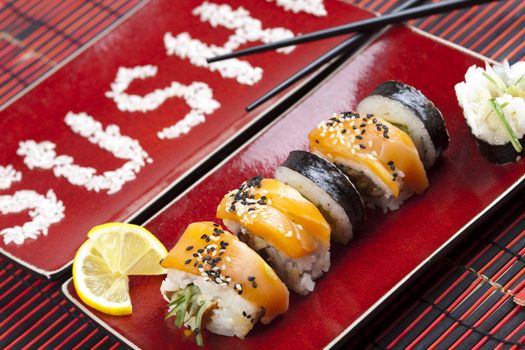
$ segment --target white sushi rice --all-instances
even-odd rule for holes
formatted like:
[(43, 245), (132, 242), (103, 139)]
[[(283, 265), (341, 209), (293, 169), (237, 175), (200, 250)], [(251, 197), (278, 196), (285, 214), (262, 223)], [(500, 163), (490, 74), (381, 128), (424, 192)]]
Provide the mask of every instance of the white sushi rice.
[(242, 227), (234, 220), (223, 220), (226, 227), (233, 233), (239, 236), (239, 238), (246, 243), (253, 249), (263, 256), (272, 267), (287, 286), (290, 289), (301, 295), (305, 295), (313, 291), (315, 286), (314, 280), (322, 276), (324, 272), (328, 271), (330, 267), (330, 256), (329, 247), (321, 247), (304, 257), (299, 259), (293, 259), (283, 254), (278, 250), (268, 244), (268, 242), (261, 238), (252, 234), (243, 227)]
[[(169, 269), (166, 278), (161, 285), (160, 290), (166, 301), (170, 302), (169, 296), (174, 292), (181, 290), (192, 284), (198, 287), (203, 298), (211, 302), (216, 305), (208, 322), (204, 325), (208, 331), (217, 334), (227, 336), (235, 336), (243, 339), (261, 316), (263, 311), (260, 307), (246, 300), (228, 285), (220, 285), (212, 281), (207, 281), (202, 277), (174, 269)], [(250, 319), (243, 316), (243, 312), (250, 315), (256, 320), (253, 324)]]
[(310, 179), (291, 169), (284, 166), (276, 168), (275, 175), (276, 179), (291, 186), (301, 193), (304, 197), (314, 204), (320, 209), (324, 216), (331, 223), (331, 234), (333, 239), (340, 243), (347, 244), (353, 237), (353, 226), (343, 207), (336, 202), (330, 195), (318, 186)]
[(394, 124), (406, 126), (409, 134), (417, 149), (419, 156), (426, 168), (432, 166), (438, 157), (438, 153), (424, 124), (414, 112), (400, 102), (378, 95), (375, 95), (367, 97), (358, 104), (357, 111), (361, 113), (376, 115)]
[[(467, 71), (464, 82), (458, 83), (455, 87), (456, 94), (460, 105), (463, 109), (465, 119), (475, 137), (492, 145), (503, 145), (509, 143), (512, 139), (503, 124), (493, 111), (489, 102), (492, 98), (500, 105), (505, 116), (519, 140), (525, 135), (525, 62), (518, 62), (511, 66), (506, 62), (491, 68), (488, 63), (484, 69), (476, 66), (471, 66)], [(496, 84), (489, 79), (487, 75), (494, 80)]]

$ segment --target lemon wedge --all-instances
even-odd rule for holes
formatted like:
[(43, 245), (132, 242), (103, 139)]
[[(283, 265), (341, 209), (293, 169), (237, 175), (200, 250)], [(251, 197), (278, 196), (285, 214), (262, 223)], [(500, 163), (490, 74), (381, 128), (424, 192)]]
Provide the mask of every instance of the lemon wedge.
[(128, 275), (157, 275), (166, 273), (159, 263), (167, 254), (167, 250), (157, 238), (143, 227), (131, 224), (115, 223), (110, 223), (94, 227), (88, 234), (88, 239), (78, 250), (73, 263), (73, 282), (78, 295), (83, 302), (95, 309), (111, 315), (127, 315), (132, 313), (132, 306), (129, 294)]

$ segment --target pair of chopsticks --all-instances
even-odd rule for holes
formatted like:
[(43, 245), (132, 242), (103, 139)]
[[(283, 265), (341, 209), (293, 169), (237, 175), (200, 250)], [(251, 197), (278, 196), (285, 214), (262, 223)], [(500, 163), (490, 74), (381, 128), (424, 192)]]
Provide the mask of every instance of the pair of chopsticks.
[(246, 107), (246, 111), (251, 111), (270, 99), (304, 77), (336, 57), (353, 52), (370, 38), (374, 31), (380, 30), (387, 25), (399, 23), (409, 20), (481, 4), (500, 0), (451, 0), (414, 7), (425, 0), (410, 0), (404, 2), (389, 13), (376, 17), (333, 27), (283, 40), (252, 47), (207, 59), (208, 63), (254, 54), (285, 47), (355, 32), (361, 32), (344, 41), (315, 60), (269, 91), (257, 100)]

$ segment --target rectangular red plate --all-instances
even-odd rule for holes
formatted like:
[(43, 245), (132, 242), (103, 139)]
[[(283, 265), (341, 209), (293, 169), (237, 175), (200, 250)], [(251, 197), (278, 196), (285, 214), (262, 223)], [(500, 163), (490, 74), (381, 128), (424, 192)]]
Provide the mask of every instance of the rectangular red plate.
[[(286, 11), (278, 1), (213, 0), (209, 2), (157, 0), (148, 3), (130, 18), (2, 112), (0, 120), (0, 251), (38, 272), (49, 276), (68, 266), (91, 226), (110, 221), (130, 221), (153, 200), (206, 159), (222, 145), (263, 115), (244, 113), (244, 107), (289, 75), (341, 40), (335, 39), (301, 46), (288, 53), (270, 53), (213, 65), (221, 70), (211, 71), (203, 65), (204, 56), (263, 40), (310, 31), (370, 16), (366, 12), (339, 1), (321, 2), (311, 13)], [(199, 123), (189, 133), (176, 135), (193, 123)]]
[[(455, 235), (474, 218), (497, 200), (501, 195), (521, 181), (525, 168), (525, 161), (503, 166), (492, 165), (481, 156), (465, 123), (454, 93), (453, 85), (462, 80), (468, 66), (483, 64), (481, 60), (403, 27), (398, 27), (390, 30), (355, 56), (340, 69), (253, 141), (153, 218), (145, 225), (169, 248), (174, 244), (185, 227), (193, 221), (214, 220), (216, 207), (223, 195), (254, 175), (272, 176), (274, 170), (293, 149), (307, 149), (307, 134), (320, 121), (333, 113), (350, 110), (378, 84), (393, 78), (420, 88), (443, 112), (451, 138), (450, 148), (429, 172), (430, 188), (423, 194), (410, 199), (397, 211), (384, 214), (378, 211), (368, 213), (367, 221), (355, 238), (348, 246), (333, 245), (332, 250), (332, 265), (330, 270), (316, 285), (314, 292), (304, 298), (293, 294), (288, 312), (268, 326), (259, 325), (243, 340), (206, 334), (205, 345), (215, 349), (318, 349), (335, 341), (386, 295), (401, 284), (404, 278)], [(131, 297), (134, 303), (134, 315), (127, 317), (112, 317), (90, 310), (79, 302), (70, 282), (64, 285), (64, 290), (73, 301), (91, 314), (95, 319), (138, 347), (188, 348), (194, 344), (168, 321), (163, 321), (167, 306), (159, 294), (160, 278), (141, 278), (132, 280)]]

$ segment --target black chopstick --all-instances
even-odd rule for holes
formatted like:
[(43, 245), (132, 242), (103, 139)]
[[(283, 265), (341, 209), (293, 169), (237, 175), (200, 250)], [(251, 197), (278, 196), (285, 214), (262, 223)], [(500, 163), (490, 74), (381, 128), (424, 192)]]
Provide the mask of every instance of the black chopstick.
[[(253, 110), (262, 104), (286, 89), (312, 72), (331, 60), (343, 54), (347, 54), (358, 48), (368, 40), (373, 35), (374, 32), (359, 33), (345, 40), (304, 67), (282, 82), (267, 92), (255, 101), (248, 105), (245, 109), (249, 112)], [(410, 0), (404, 2), (390, 11), (391, 13), (395, 13), (417, 5), (425, 1), (426, 0)]]
[(450, 0), (446, 1), (420, 6), (402, 11), (388, 14), (342, 25), (274, 42), (256, 46), (207, 59), (207, 62), (210, 63), (232, 58), (249, 55), (279, 48), (303, 43), (332, 37), (344, 34), (349, 34), (353, 32), (373, 30), (378, 29), (390, 24), (400, 23), (409, 20), (458, 9), (489, 2), (500, 1), (502, 0)]

